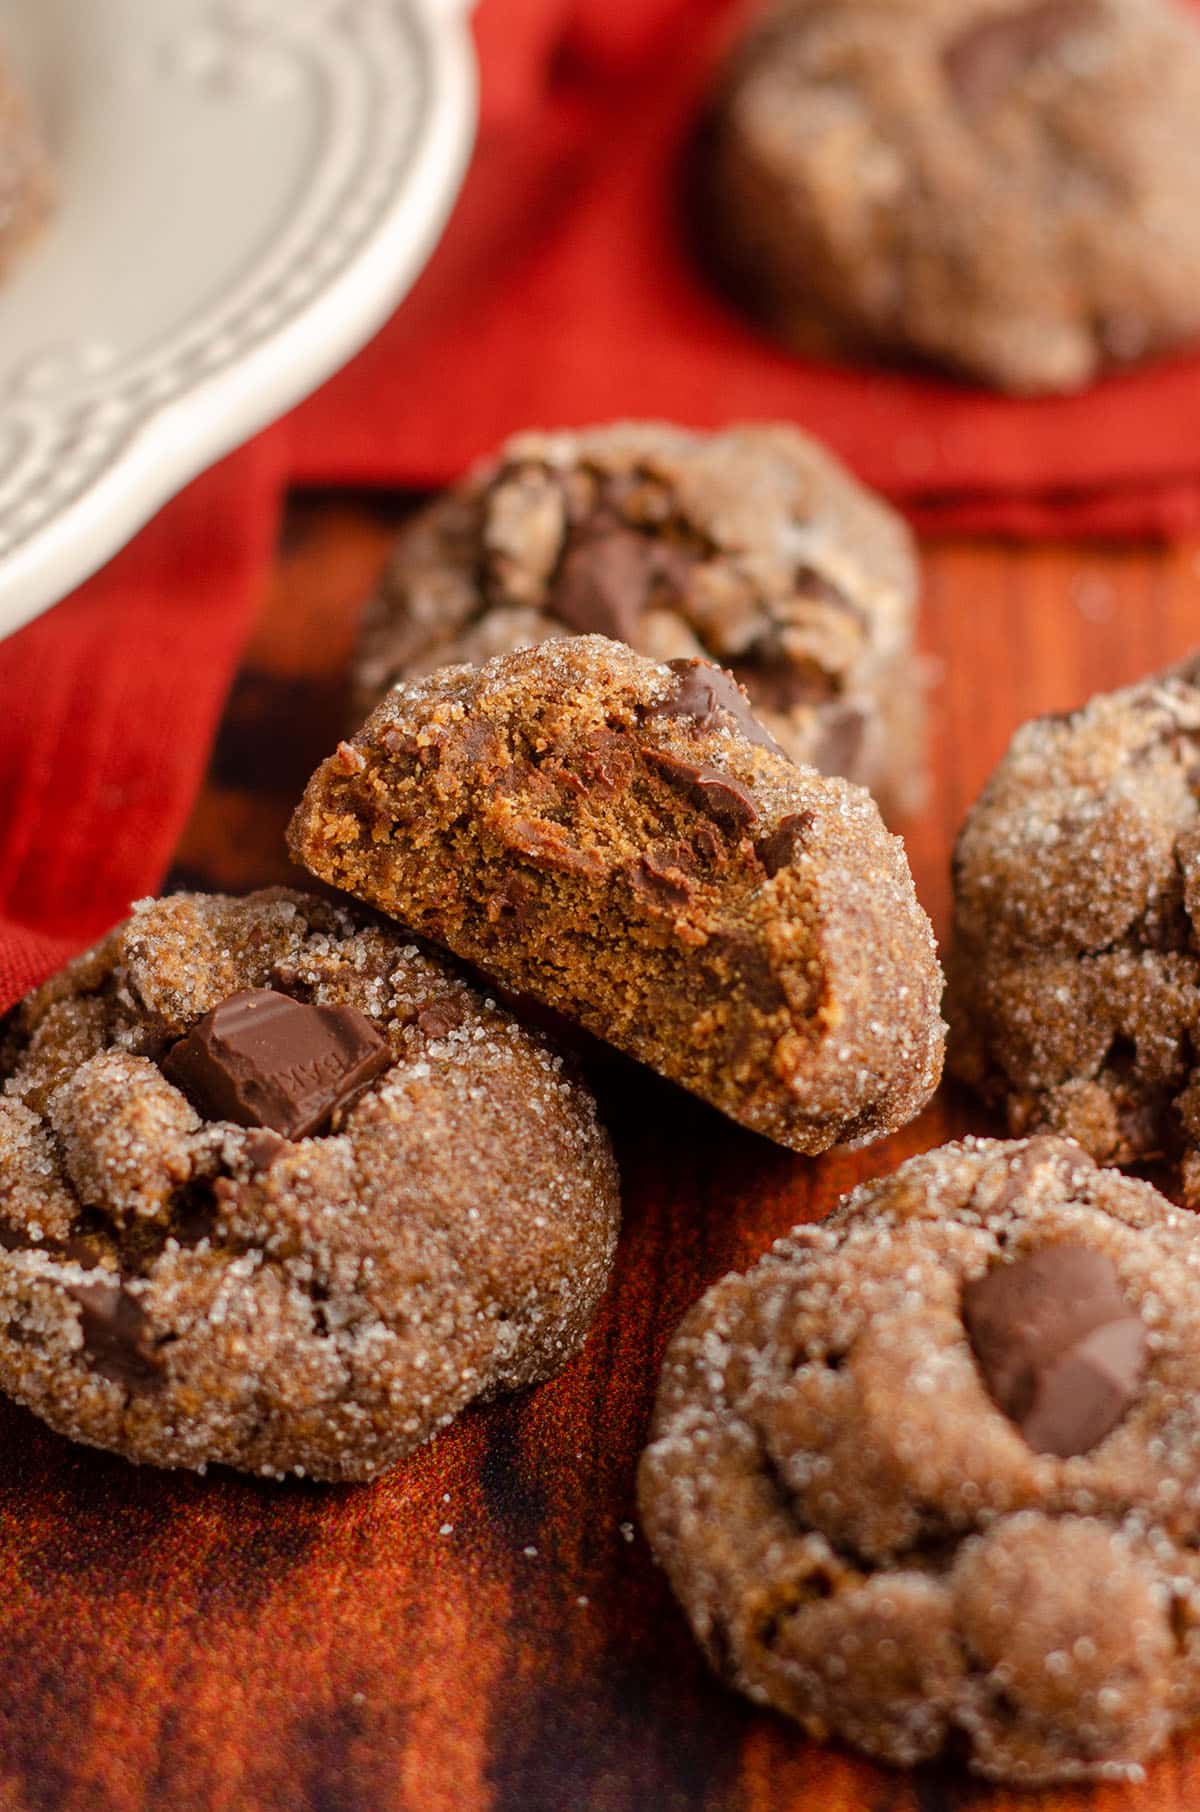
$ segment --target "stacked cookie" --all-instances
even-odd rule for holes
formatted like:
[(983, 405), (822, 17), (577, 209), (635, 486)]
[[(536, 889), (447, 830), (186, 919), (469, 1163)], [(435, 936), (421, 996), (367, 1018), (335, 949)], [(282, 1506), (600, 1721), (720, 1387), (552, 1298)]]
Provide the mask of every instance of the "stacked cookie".
[(354, 899), (348, 907), (280, 889), (240, 899), (186, 895), (151, 903), (22, 1003), (5, 1022), (0, 1105), (0, 1382), (62, 1432), (155, 1464), (365, 1479), (405, 1454), (474, 1399), (549, 1376), (577, 1350), (607, 1282), (619, 1216), (616, 1171), (591, 1098), (573, 1068), (428, 944), (640, 1058), (738, 1121), (805, 1153), (877, 1137), (903, 1124), (933, 1093), (942, 1064), (941, 971), (901, 848), (864, 790), (791, 762), (728, 673), (696, 658), (661, 664), (601, 637), (550, 639), (477, 668), (455, 666), (398, 688), (316, 774), (292, 824), (295, 855)]

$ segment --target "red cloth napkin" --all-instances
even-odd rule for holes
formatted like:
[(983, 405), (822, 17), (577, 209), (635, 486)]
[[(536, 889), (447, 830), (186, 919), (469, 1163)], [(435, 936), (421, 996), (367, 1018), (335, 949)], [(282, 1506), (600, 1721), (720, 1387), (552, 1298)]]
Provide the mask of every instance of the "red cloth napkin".
[(707, 288), (690, 261), (677, 218), (679, 172), (691, 118), (742, 0), (483, 0), (475, 22), (483, 73), (482, 123), (475, 163), (443, 244), (416, 290), (373, 344), (285, 423), (206, 476), (175, 501), (108, 569), (55, 611), (0, 646), (0, 1007), (10, 1002), (159, 885), (200, 777), (226, 689), (266, 577), (284, 482), (439, 484), (518, 427), (657, 415), (706, 427), (733, 418), (790, 417), (825, 438), (860, 472), (929, 526), (1031, 535), (1178, 532), (1200, 529), (1200, 356), (1107, 382), (1081, 398), (1021, 403), (920, 377), (798, 362), (760, 337)]

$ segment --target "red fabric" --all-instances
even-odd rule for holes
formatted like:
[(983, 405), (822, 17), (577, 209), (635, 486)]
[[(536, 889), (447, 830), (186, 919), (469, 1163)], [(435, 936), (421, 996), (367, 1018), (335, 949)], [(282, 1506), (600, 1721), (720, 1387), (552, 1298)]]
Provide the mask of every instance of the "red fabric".
[[(294, 417), (293, 468), (307, 482), (443, 482), (519, 426), (575, 424), (622, 415), (661, 416), (708, 428), (730, 419), (792, 418), (827, 441), (859, 474), (903, 504), (923, 526), (1018, 534), (1176, 533), (1200, 527), (1200, 356), (1182, 357), (1107, 381), (1074, 399), (1013, 400), (923, 375), (861, 370), (798, 360), (765, 340), (699, 278), (679, 225), (679, 173), (689, 129), (721, 45), (739, 19), (740, 0), (583, 0), (566, 9), (546, 0), (484, 0), (479, 21), (487, 100), (478, 154), (450, 230), (412, 297), (373, 344)], [(547, 30), (564, 11), (557, 40)]]
[(0, 648), (0, 1006), (10, 1002), (159, 885), (198, 783), (227, 686), (266, 576), (284, 481), (424, 485), (446, 481), (515, 428), (644, 415), (709, 426), (735, 418), (790, 417), (826, 439), (867, 479), (898, 499), (923, 527), (1038, 536), (1200, 531), (1200, 356), (1104, 383), (1082, 398), (1020, 403), (921, 377), (837, 368), (793, 359), (762, 339), (707, 288), (692, 265), (678, 225), (678, 177), (690, 119), (742, 0), (482, 0), (475, 23), (483, 72), (483, 117), (475, 162), (444, 243), (412, 296), (370, 347), (286, 423), (193, 485), (95, 581)]

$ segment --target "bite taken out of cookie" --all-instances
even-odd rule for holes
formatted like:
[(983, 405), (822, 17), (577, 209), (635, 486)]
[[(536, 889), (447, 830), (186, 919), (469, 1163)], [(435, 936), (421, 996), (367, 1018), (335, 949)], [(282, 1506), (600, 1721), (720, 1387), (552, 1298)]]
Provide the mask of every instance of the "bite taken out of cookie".
[(865, 790), (793, 764), (751, 714), (747, 697), (723, 670), (696, 660), (659, 664), (599, 636), (554, 640), (476, 667), (454, 667), (392, 690), (361, 731), (318, 769), (291, 824), (292, 853), (314, 874), (452, 950), (509, 990), (557, 1011), (759, 1132), (802, 1153), (878, 1138), (912, 1119), (935, 1089), (942, 1063), (941, 970), (900, 841), (887, 833)]
[(1139, 1778), (1143, 1762), (1200, 1712), (1200, 1247), (1193, 1219), (1145, 1183), (1099, 1167), (1071, 1141), (1048, 1137), (1013, 1143), (969, 1139), (910, 1160), (890, 1177), (858, 1188), (823, 1225), (797, 1228), (749, 1272), (720, 1281), (687, 1316), (667, 1352), (638, 1494), (645, 1531), (712, 1666), (727, 1683), (794, 1718), (816, 1739), (840, 1738), (893, 1765), (960, 1756), (982, 1775), (1022, 1783)]
[(368, 1479), (419, 1445), (473, 1400), (552, 1376), (579, 1348), (609, 1276), (619, 1217), (616, 1169), (587, 1091), (545, 1042), (394, 928), (311, 895), (274, 889), (247, 896), (179, 895), (150, 903), (11, 1011), (0, 1049), (0, 1387), (63, 1434), (153, 1465), (203, 1469), (213, 1462), (270, 1475)]

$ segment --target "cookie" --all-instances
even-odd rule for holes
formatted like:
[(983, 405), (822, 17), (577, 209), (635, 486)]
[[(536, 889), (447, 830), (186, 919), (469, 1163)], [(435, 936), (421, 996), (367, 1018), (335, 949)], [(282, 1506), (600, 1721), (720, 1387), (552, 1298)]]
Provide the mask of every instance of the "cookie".
[(900, 841), (888, 835), (867, 792), (792, 764), (751, 714), (746, 696), (723, 670), (699, 661), (658, 663), (596, 636), (552, 640), (477, 667), (456, 666), (392, 690), (358, 735), (319, 768), (290, 827), (292, 854), (315, 875), (389, 914), (469, 961), (506, 988), (558, 1011), (766, 1136), (805, 1153), (880, 1136), (912, 1118), (936, 1086), (942, 1061), (941, 972)]
[(26, 100), (0, 53), (0, 277), (4, 276), (18, 255), (43, 224), (51, 207), (53, 188), (50, 163)]
[(1015, 1144), (971, 1139), (910, 1160), (891, 1177), (859, 1187), (823, 1225), (793, 1229), (752, 1271), (719, 1282), (686, 1317), (667, 1354), (638, 1492), (645, 1531), (714, 1669), (732, 1686), (798, 1720), (815, 1739), (841, 1738), (892, 1764), (911, 1765), (949, 1753), (986, 1776), (1022, 1782), (1130, 1778), (1200, 1706), (1200, 1247), (1193, 1219), (1144, 1183), (1098, 1167), (1072, 1142), (1048, 1137)]
[(697, 144), (696, 209), (706, 251), (742, 301), (799, 349), (929, 360), (988, 385), (1014, 392), (1064, 392), (1200, 334), (1200, 28), (1177, 0), (895, 0), (781, 0), (735, 50), (721, 77)]
[(1200, 658), (1130, 688), (1096, 698), (1075, 713), (1033, 721), (1019, 730), (961, 831), (954, 859), (955, 925), (949, 989), (953, 1069), (1001, 1111), (1012, 1133), (1051, 1130), (1072, 1136), (1105, 1163), (1182, 1159), (1182, 1185), (1194, 1205), (1200, 1198)]
[(918, 571), (911, 538), (900, 518), (858, 484), (815, 441), (785, 425), (741, 426), (708, 436), (663, 424), (623, 423), (575, 432), (521, 434), (405, 528), (364, 621), (356, 665), (356, 724), (394, 684), (460, 661), (475, 663), (557, 636), (600, 632), (656, 659), (709, 658), (727, 667), (747, 689), (760, 720), (793, 758), (868, 785), (888, 816), (913, 811), (924, 798), (923, 681), (913, 644)]
[(472, 1401), (555, 1374), (579, 1346), (607, 1281), (619, 1217), (616, 1172), (590, 1098), (545, 1044), (394, 928), (305, 894), (273, 888), (241, 899), (186, 894), (141, 904), (127, 922), (15, 1008), (5, 1024), (0, 1105), (0, 1387), (64, 1434), (147, 1463), (203, 1470), (212, 1461), (269, 1475), (367, 1479), (421, 1443)]

